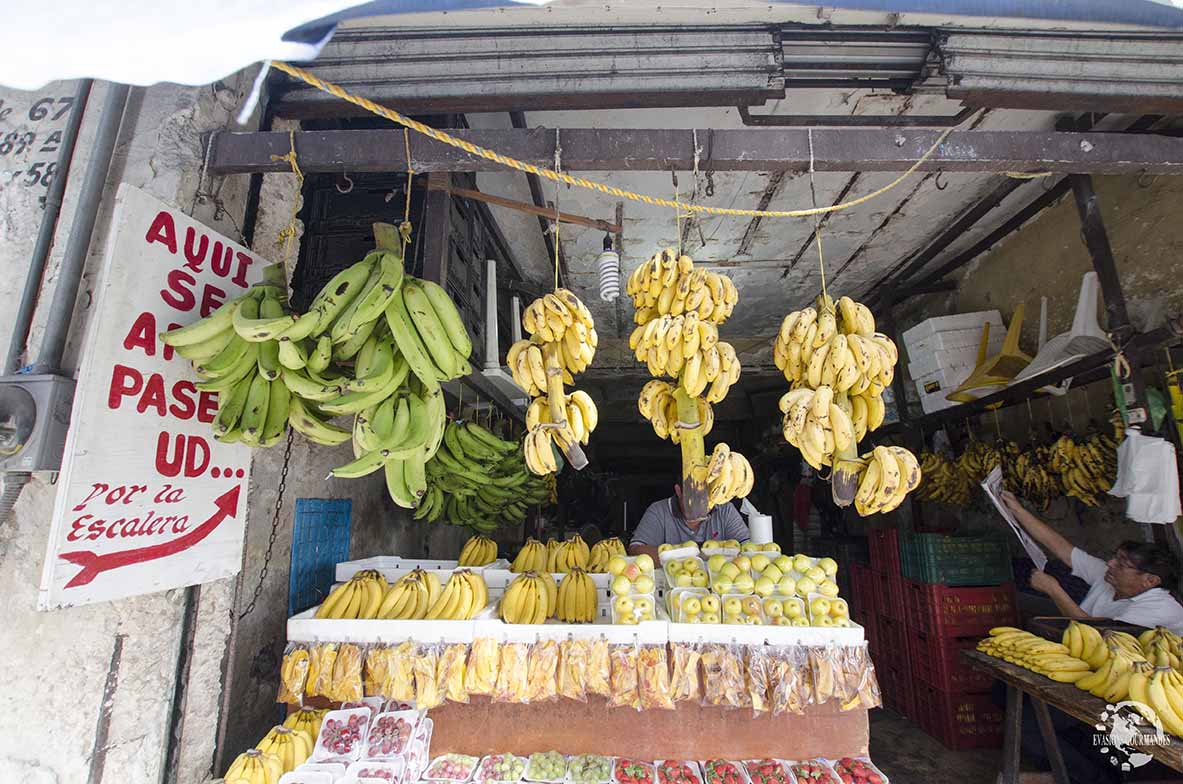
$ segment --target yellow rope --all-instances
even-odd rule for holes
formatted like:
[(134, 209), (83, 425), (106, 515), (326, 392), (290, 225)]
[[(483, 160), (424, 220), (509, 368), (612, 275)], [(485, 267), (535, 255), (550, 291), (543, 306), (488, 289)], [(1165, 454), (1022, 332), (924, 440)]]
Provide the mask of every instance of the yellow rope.
[(679, 209), (701, 214), (759, 217), (803, 217), (845, 210), (860, 205), (889, 191), (917, 170), (940, 146), (955, 128), (951, 127), (942, 132), (935, 142), (913, 165), (884, 187), (851, 201), (828, 206), (794, 210), (751, 210), (682, 203), (630, 191), (517, 160), (489, 149), (484, 148), (412, 119), (394, 110), (379, 105), (368, 99), (351, 94), (336, 84), (323, 80), (304, 70), (281, 61), (274, 61), (273, 66), (313, 87), (442, 143), (461, 149), (468, 153), (520, 171), (619, 198), (659, 207)]
[(281, 229), (276, 238), (276, 246), (282, 245), (283, 249), (285, 264), (291, 262), (291, 253), (292, 243), (297, 234), (296, 218), (298, 214), (300, 197), (304, 180), (304, 176), (298, 164), (294, 141), (294, 130), (289, 130), (289, 152), (284, 155), (272, 155), (270, 160), (287, 162), (297, 179), (297, 185), (293, 199), (291, 213), (288, 225)]
[(412, 184), (414, 173), (409, 143), (409, 131), (404, 127), (404, 141), (406, 154), (407, 168), (406, 194), (403, 220), (399, 228), (404, 256), (411, 238), (412, 226), (409, 219), (410, 215), (412, 188)]

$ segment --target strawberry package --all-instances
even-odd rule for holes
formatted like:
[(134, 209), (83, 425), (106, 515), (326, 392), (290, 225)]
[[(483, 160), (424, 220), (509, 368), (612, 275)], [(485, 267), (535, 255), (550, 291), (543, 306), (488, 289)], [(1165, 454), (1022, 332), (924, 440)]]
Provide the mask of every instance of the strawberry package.
[(701, 764), (705, 784), (751, 784), (750, 780), (746, 771), (740, 763), (726, 760), (705, 760)]
[(656, 766), (657, 784), (704, 784), (697, 762), (693, 761), (665, 760), (658, 760)]
[(622, 757), (615, 761), (613, 777), (616, 784), (656, 784), (656, 776), (654, 767), (651, 763)]
[(329, 711), (324, 717), (311, 759), (316, 762), (324, 761), (353, 762), (359, 760), (366, 741), (371, 717), (371, 710), (367, 707)]
[(889, 779), (866, 757), (845, 757), (834, 762), (833, 767), (843, 784), (888, 784)]
[(791, 771), (800, 784), (841, 784), (830, 765), (823, 759), (816, 759), (789, 763)]
[(777, 759), (746, 760), (744, 764), (752, 784), (790, 784), (790, 778), (782, 762)]
[(478, 757), (452, 753), (439, 756), (434, 760), (423, 775), (423, 779), (430, 781), (451, 782), (465, 782), (470, 779), (479, 761)]
[(368, 760), (387, 759), (403, 755), (410, 745), (420, 714), (416, 710), (383, 712), (376, 716), (371, 725), (363, 758)]
[(361, 761), (352, 763), (347, 770), (346, 776), (352, 776), (359, 780), (364, 780), (369, 784), (371, 780), (388, 784), (401, 784), (405, 779), (406, 769), (403, 760), (393, 760), (391, 761)]

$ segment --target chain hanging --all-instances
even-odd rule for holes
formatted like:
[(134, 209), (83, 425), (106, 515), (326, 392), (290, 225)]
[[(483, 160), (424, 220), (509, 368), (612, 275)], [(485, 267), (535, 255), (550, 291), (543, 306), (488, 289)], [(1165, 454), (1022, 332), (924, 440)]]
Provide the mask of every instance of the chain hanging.
[(255, 608), (264, 586), (277, 537), (279, 523), (286, 487), (286, 480), (288, 475), (293, 438), (293, 431), (289, 426), (274, 508), (271, 529), (263, 564), (249, 604), (237, 618), (241, 620), (250, 614)]

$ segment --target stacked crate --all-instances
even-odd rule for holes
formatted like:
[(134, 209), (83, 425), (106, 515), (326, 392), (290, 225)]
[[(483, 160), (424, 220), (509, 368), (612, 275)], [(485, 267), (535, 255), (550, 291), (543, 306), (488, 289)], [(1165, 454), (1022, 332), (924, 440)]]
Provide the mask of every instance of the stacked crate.
[(913, 675), (915, 717), (921, 727), (951, 749), (994, 748), (1001, 745), (1003, 711), (991, 700), (992, 679), (971, 667), (960, 653), (971, 648), (994, 626), (1017, 623), (1015, 592), (1006, 542), (1000, 538), (907, 533), (899, 540), (911, 670)]
[(885, 705), (904, 716), (915, 717), (916, 711), (913, 673), (909, 654), (906, 610), (898, 533), (896, 529), (870, 529), (868, 533), (870, 568), (866, 580), (871, 592), (875, 597), (875, 611), (873, 645), (871, 650)]

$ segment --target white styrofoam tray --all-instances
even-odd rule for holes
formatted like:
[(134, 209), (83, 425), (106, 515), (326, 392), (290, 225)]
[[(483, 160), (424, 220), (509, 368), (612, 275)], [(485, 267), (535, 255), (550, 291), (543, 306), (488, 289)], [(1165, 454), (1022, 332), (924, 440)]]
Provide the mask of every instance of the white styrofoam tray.
[[(287, 625), (288, 641), (305, 642), (331, 641), (358, 643), (396, 643), (408, 640), (419, 642), (465, 643), (472, 642), (475, 620), (388, 620), (360, 619), (318, 619), (314, 617), (316, 608), (312, 608), (289, 618)], [(491, 602), (489, 606), (482, 610), (478, 617), (492, 617), (496, 604)]]
[(984, 324), (988, 322), (991, 324), (991, 334), (1002, 329), (1001, 313), (997, 310), (988, 310), (942, 316), (932, 317), (903, 332), (902, 339), (909, 353), (913, 353), (913, 347), (919, 347), (928, 339), (937, 334), (949, 332), (976, 331), (979, 338)]
[[(458, 561), (454, 559), (415, 559), (396, 556), (375, 556), (369, 558), (340, 562), (335, 566), (335, 581), (344, 582), (360, 571), (372, 569), (381, 572), (389, 581), (417, 568), (428, 570), (445, 570), (449, 572), (458, 568)], [(492, 568), (508, 568), (509, 562), (504, 559), (499, 559), (483, 567), (465, 567), (482, 570)]]

